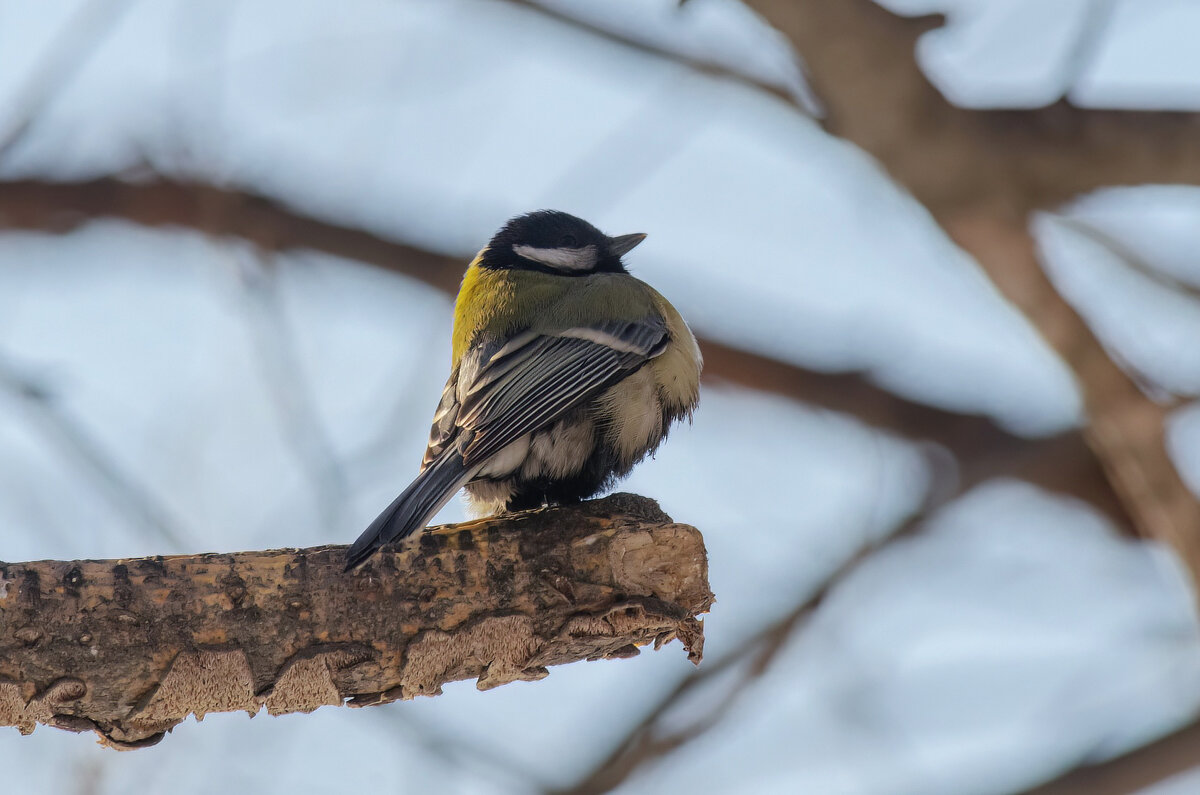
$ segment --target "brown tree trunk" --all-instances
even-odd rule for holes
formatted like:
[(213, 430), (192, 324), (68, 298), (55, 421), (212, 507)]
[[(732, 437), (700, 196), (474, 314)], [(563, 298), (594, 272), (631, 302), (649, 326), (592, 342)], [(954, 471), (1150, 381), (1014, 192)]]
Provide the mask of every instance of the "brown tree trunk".
[(343, 573), (344, 546), (113, 560), (0, 564), (0, 723), (28, 733), (39, 723), (77, 731), (96, 730), (103, 742), (122, 749), (151, 745), (189, 714), (228, 711), (308, 712), (322, 705), (362, 706), (439, 693), (443, 682), (477, 677), (480, 689), (547, 676), (546, 666), (586, 659), (632, 656), (642, 644), (679, 638), (696, 663), (702, 654), (702, 626), (695, 616), (711, 607), (704, 542), (696, 528), (673, 523), (650, 499), (622, 494), (572, 507), (541, 510), (440, 528), (414, 537), (350, 573)]
[(1088, 414), (1084, 436), (1139, 534), (1171, 545), (1189, 571), (1194, 586), (1200, 585), (1200, 503), (1184, 482), (1166, 449), (1163, 419), (1175, 406), (1157, 404), (1115, 363), (1084, 321), (1057, 292), (1042, 270), (1028, 225), (1029, 215), (1100, 187), (1156, 182), (1200, 184), (1200, 114), (1086, 110), (1061, 102), (1037, 110), (980, 112), (953, 106), (927, 81), (914, 56), (918, 36), (942, 23), (943, 17), (900, 18), (870, 0), (746, 0), (792, 42), (808, 63), (815, 87), (829, 109), (827, 129), (877, 158), (895, 181), (921, 202), (955, 242), (975, 257), (999, 290), (1022, 311), (1073, 370)]

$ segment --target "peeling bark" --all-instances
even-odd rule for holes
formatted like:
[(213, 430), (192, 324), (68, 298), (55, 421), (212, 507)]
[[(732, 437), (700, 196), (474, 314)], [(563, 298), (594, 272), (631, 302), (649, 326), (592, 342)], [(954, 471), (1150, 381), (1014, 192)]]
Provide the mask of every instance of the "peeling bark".
[(445, 682), (476, 677), (479, 689), (546, 677), (548, 666), (585, 659), (633, 656), (641, 645), (679, 638), (695, 663), (702, 655), (702, 623), (695, 617), (711, 606), (704, 542), (696, 528), (673, 523), (650, 499), (622, 494), (572, 507), (541, 510), (437, 528), (381, 553), (355, 572), (343, 573), (344, 546), (114, 560), (52, 561), (0, 565), (0, 723), (29, 734), (37, 724), (98, 733), (102, 743), (125, 750), (154, 744), (187, 716), (230, 711), (309, 712), (323, 705), (365, 706), (438, 693)]

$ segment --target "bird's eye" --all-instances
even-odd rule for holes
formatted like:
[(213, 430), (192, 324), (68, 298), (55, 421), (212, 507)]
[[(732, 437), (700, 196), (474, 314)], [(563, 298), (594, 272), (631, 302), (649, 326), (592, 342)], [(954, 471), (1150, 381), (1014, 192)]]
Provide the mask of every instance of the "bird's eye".
[(560, 247), (567, 248), (578, 248), (578, 241), (574, 235), (568, 234), (562, 237), (560, 241)]

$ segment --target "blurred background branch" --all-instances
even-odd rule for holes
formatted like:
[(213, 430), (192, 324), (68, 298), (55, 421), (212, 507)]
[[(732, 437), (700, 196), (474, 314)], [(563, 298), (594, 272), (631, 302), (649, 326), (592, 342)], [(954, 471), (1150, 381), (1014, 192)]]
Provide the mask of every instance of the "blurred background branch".
[[(150, 227), (183, 227), (245, 242), (262, 252), (319, 251), (410, 276), (448, 293), (456, 292), (462, 271), (462, 262), (350, 227), (321, 220), (266, 199), (227, 188), (158, 178), (133, 182), (107, 179), (78, 183), (50, 183), (24, 180), (0, 183), (0, 224), (11, 229), (38, 230), (61, 234), (95, 219), (115, 218)], [(942, 410), (909, 400), (872, 384), (866, 375), (815, 371), (701, 336), (706, 378), (775, 393), (815, 406), (852, 415), (869, 425), (908, 438), (928, 440), (949, 450), (962, 469), (963, 489), (992, 478), (1006, 476), (1029, 480), (1057, 492), (1087, 500), (1122, 525), (1126, 517), (1105, 480), (1095, 477), (1101, 470), (1076, 431), (1038, 440), (1008, 434), (989, 419)]]
[[(1189, 738), (1197, 709), (1195, 586), (1200, 565), (1200, 506), (1185, 482), (1191, 405), (1186, 357), (1176, 358), (1179, 387), (1125, 353), (1050, 266), (1055, 253), (1029, 221), (1037, 214), (1099, 246), (1170, 294), (1194, 299), (1193, 282), (1066, 201), (1118, 185), (1200, 184), (1200, 117), (1195, 112), (1084, 107), (1081, 98), (1130, 16), (1128, 2), (1093, 2), (1063, 25), (1060, 67), (1026, 105), (964, 106), (935, 59), (987, 51), (989, 30), (1025, 31), (991, 54), (1034, 62), (1057, 18), (1036, 19), (1031, 5), (800, 0), (613, 5), (547, 0), (421, 10), (403, 3), (375, 7), (362, 26), (326, 16), (218, 9), (202, 33), (217, 40), (172, 57), (165, 81), (135, 95), (131, 138), (111, 133), (101, 113), (85, 141), (118, 138), (108, 162), (67, 133), (73, 76), (84, 76), (120, 20), (95, 17), (101, 1), (80, 5), (86, 36), (69, 22), (41, 49), (0, 121), (0, 227), (15, 242), (50, 236), (62, 251), (114, 221), (173, 240), (136, 279), (178, 278), (169, 294), (228, 291), (240, 332), (208, 343), (227, 352), (215, 376), (175, 358), (171, 370), (199, 405), (167, 396), (174, 421), (212, 425), (215, 450), (274, 451), (229, 468), (249, 497), (228, 514), (249, 524), (248, 504), (265, 507), (255, 526), (312, 534), (311, 543), (347, 534), (404, 480), (403, 449), (419, 444), (440, 383), (444, 316), (466, 260), (502, 216), (548, 203), (585, 214), (611, 232), (652, 232), (635, 268), (684, 307), (706, 353), (706, 413), (646, 467), (646, 489), (710, 520), (719, 604), (708, 626), (718, 648), (698, 671), (662, 668), (614, 685), (596, 665), (573, 686), (550, 683), (454, 708), (453, 693), (433, 713), (415, 704), (394, 722), (415, 750), (406, 759), (412, 787), (446, 789), (452, 775), (505, 792), (661, 791), (663, 783), (724, 792), (781, 781), (838, 791), (1017, 791), (1078, 765), (1113, 759), (1045, 785), (1044, 792), (1132, 791), (1200, 764)], [(93, 283), (66, 275), (39, 299), (37, 247), (8, 249), (11, 296), (0, 304), (0, 333), (92, 284), (123, 283), (114, 241), (93, 248), (107, 276)], [(1055, 393), (1005, 355), (1036, 348), (1015, 326), (984, 317), (983, 305), (1019, 307), (1074, 382)], [(231, 459), (179, 442), (171, 457), (190, 484)], [(144, 472), (116, 478), (127, 493), (178, 496), (148, 457)], [(96, 413), (75, 428), (93, 451), (131, 443)], [(206, 240), (201, 267), (233, 274), (232, 283), (195, 281), (189, 233)], [(19, 385), (10, 392), (58, 424), (71, 413)], [(4, 351), (64, 356), (46, 331)], [(1185, 339), (1188, 321), (1175, 315), (1174, 336), (1133, 324), (1138, 338)], [(1189, 569), (1194, 589), (1180, 598), (1171, 559)], [(971, 318), (977, 337), (952, 322), (954, 309)], [(1167, 543), (1174, 559), (1130, 536)], [(190, 506), (222, 501), (199, 488)], [(906, 18), (899, 13), (936, 7), (947, 13)], [(240, 387), (241, 365), (263, 393)], [(387, 754), (408, 753), (383, 730)], [(170, 117), (167, 141), (149, 117)], [(245, 422), (222, 428), (231, 404)], [(1069, 391), (1083, 407), (1071, 420)]]
[(1064, 105), (1030, 111), (983, 113), (956, 108), (940, 96), (920, 71), (914, 58), (917, 38), (940, 19), (904, 20), (865, 0), (840, 3), (751, 1), (751, 5), (793, 41), (812, 64), (813, 80), (828, 102), (830, 132), (852, 141), (879, 159), (892, 176), (927, 207), (950, 236), (979, 262), (1000, 290), (1020, 307), (1069, 364), (1081, 385), (1088, 414), (1087, 438), (1141, 534), (1171, 544), (1189, 568), (1194, 582), (1200, 582), (1200, 504), (1177, 473), (1164, 444), (1165, 410), (1148, 399), (1111, 359), (1079, 316), (1056, 292), (1038, 264), (1027, 222), (1034, 210), (1052, 207), (1098, 186), (1161, 181), (1200, 183), (1200, 120), (1189, 114), (1093, 112)]
[(8, 100), (7, 112), (0, 127), (0, 161), (19, 143), (47, 104), (55, 98), (62, 87), (80, 70), (85, 67), (90, 56), (120, 22), (137, 0), (89, 0), (81, 4), (55, 37), (46, 47), (43, 55), (29, 73), (17, 95)]
[(5, 392), (23, 408), (31, 423), (88, 477), (98, 482), (131, 521), (152, 535), (165, 553), (178, 552), (186, 546), (184, 533), (180, 523), (153, 493), (139, 481), (137, 474), (127, 471), (66, 411), (55, 402), (54, 388), (49, 382), (20, 371), (4, 359), (0, 357), (0, 391)]

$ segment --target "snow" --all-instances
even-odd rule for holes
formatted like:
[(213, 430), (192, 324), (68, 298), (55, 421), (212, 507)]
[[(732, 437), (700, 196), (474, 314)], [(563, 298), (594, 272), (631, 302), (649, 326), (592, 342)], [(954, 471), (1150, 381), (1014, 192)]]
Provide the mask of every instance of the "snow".
[[(922, 70), (949, 101), (961, 107), (1037, 107), (1049, 104), (1061, 97), (1068, 85), (1074, 43), (1082, 33), (1093, 4), (1090, 0), (1060, 0), (1051, 4), (1037, 0), (1006, 0), (987, 2), (980, 0), (947, 0), (938, 4), (923, 3), (921, 13), (946, 12), (948, 23), (919, 37), (916, 55)], [(880, 3), (896, 12), (913, 13), (914, 4), (892, 0)]]
[[(808, 409), (785, 399), (736, 390), (708, 388), (694, 427), (675, 432), (653, 461), (641, 466), (628, 478), (627, 489), (654, 496), (673, 518), (703, 527), (710, 558), (710, 584), (719, 598), (707, 622), (706, 653), (719, 656), (737, 647), (757, 629), (782, 616), (783, 611), (810, 595), (831, 573), (863, 547), (879, 540), (920, 508), (931, 486), (929, 466), (917, 446), (887, 437), (836, 414)], [(749, 502), (731, 496), (747, 495)]]
[(787, 39), (746, 6), (734, 0), (693, 0), (683, 5), (676, 0), (616, 0), (600, 5), (582, 0), (536, 0), (538, 5), (609, 32), (623, 39), (662, 49), (693, 61), (712, 65), (785, 92), (811, 115), (821, 116), (820, 103), (807, 83), (801, 60)]
[[(0, 292), (1, 352), (18, 351), (28, 377), (60, 373), (53, 407), (70, 413), (106, 455), (169, 507), (186, 532), (185, 552), (347, 542), (409, 480), (420, 460), (428, 420), (446, 374), (449, 298), (406, 278), (311, 253), (276, 257), (259, 272), (248, 252), (194, 233), (143, 229), (105, 221), (61, 237), (29, 233), (0, 236), (0, 283), (16, 286)], [(844, 417), (732, 387), (710, 387), (693, 425), (678, 427), (657, 457), (642, 464), (622, 487), (656, 497), (671, 516), (702, 527), (711, 558), (710, 581), (719, 601), (707, 621), (707, 654), (719, 659), (812, 592), (859, 548), (885, 536), (921, 506), (929, 487), (929, 471), (921, 448), (882, 435)], [(693, 668), (676, 645), (634, 660), (560, 667), (545, 681), (478, 694), (472, 682), (452, 686), (439, 698), (385, 708), (458, 741), (486, 748), (542, 779), (564, 784), (599, 760), (657, 697)], [(9, 558), (130, 556), (163, 550), (161, 541), (133, 526), (119, 509), (86, 516), (97, 494), (70, 511), (57, 510), (79, 486), (67, 450), (49, 478), (26, 463), (27, 449), (47, 444), (1, 401), (0, 428), (29, 438), (23, 445), (0, 448), (0, 494), (21, 493), (21, 500), (0, 500), (0, 524), (10, 529)], [(329, 471), (343, 473), (331, 513), (318, 509), (323, 483), (304, 466), (304, 447), (292, 437), (307, 430), (282, 424), (266, 366), (273, 349), (258, 342), (252, 317), (275, 304), (293, 341), (297, 378), (328, 441)], [(174, 765), (175, 753), (217, 754), (207, 743), (233, 744), (274, 720), (231, 717), (201, 732), (185, 724), (163, 743), (170, 748), (183, 736), (217, 734), (221, 739), (190, 739), (162, 763)], [(343, 714), (324, 710), (302, 721), (280, 723), (268, 739), (256, 739), (261, 757), (274, 760), (301, 737), (290, 734)], [(34, 758), (64, 740), (42, 729), (19, 747)], [(352, 754), (330, 740), (328, 750), (307, 760), (308, 769)], [(254, 784), (256, 772), (227, 772), (239, 789)], [(462, 519), (463, 505), (456, 501), (440, 514), (442, 520)], [(580, 742), (575, 726), (591, 725), (587, 742)], [(76, 736), (73, 747), (89, 747), (90, 739)], [(275, 303), (251, 298), (266, 290)]]
[[(1195, 256), (1200, 244), (1200, 187), (1169, 185), (1104, 188), (1081, 197), (1057, 212), (1037, 215), (1031, 227), (1037, 239), (1043, 266), (1059, 291), (1083, 317), (1108, 350), (1156, 398), (1172, 395), (1194, 397), (1200, 393), (1200, 351), (1194, 341), (1200, 337), (1200, 263)], [(1200, 420), (1194, 403), (1174, 411), (1168, 421), (1165, 435), (1169, 454), (1192, 491), (1200, 496)]]
[[(86, 538), (97, 551), (110, 554), (139, 544), (139, 533), (147, 533), (148, 528), (131, 526), (111, 496), (74, 457), (74, 450), (30, 408), (27, 402), (4, 390), (0, 395), (0, 523), (5, 529), (4, 559), (19, 560), (48, 558), (55, 551), (81, 548)], [(164, 546), (163, 539), (149, 537), (140, 540), (143, 547)], [(47, 483), (62, 484), (60, 492), (45, 489)]]
[[(662, 287), (698, 331), (820, 371), (862, 370), (888, 389), (919, 401), (954, 410), (985, 412), (1013, 431), (1035, 435), (1063, 430), (1077, 422), (1079, 406), (1069, 375), (1029, 325), (996, 291), (974, 262), (945, 238), (931, 218), (909, 197), (892, 188), (873, 160), (780, 107), (763, 107), (757, 98), (726, 88), (719, 102), (727, 110), (627, 193), (622, 215), (652, 219), (665, 195), (674, 198), (676, 211), (661, 221), (634, 260), (637, 272)], [(763, 114), (756, 128), (742, 121)], [(1037, 396), (1026, 402), (1016, 395)]]
[(795, 636), (753, 690), (735, 704), (730, 717), (620, 790), (631, 793), (696, 788), (702, 792), (999, 793), (1026, 789), (1070, 763), (1103, 759), (1143, 743), (1193, 717), (1200, 708), (1200, 642), (1191, 595), (1174, 559), (1157, 546), (1121, 538), (1091, 509), (1014, 482), (993, 482), (975, 489), (940, 512), (922, 532), (876, 551), (836, 586), (804, 632)]
[(1200, 62), (1195, 45), (1196, 32), (1200, 29), (1200, 6), (1190, 0), (1123, 0), (1114, 4), (1114, 11), (1108, 26), (1111, 33), (1100, 41), (1088, 68), (1070, 94), (1071, 101), (1084, 107), (1147, 109), (1200, 110)]
[(938, 13), (947, 15), (946, 24), (919, 37), (915, 54), (924, 74), (956, 106), (975, 108), (1033, 108), (1051, 104), (1065, 96), (1079, 107), (1151, 110), (1200, 110), (1200, 53), (1195, 46), (1195, 32), (1200, 24), (1200, 7), (1190, 0), (1060, 0), (1050, 3), (1037, 0), (876, 0), (881, 5), (897, 14), (912, 16)]
[[(1169, 556), (1150, 546), (1123, 540), (1083, 507), (1012, 484), (990, 484), (941, 512), (930, 527), (871, 556), (833, 592), (804, 634), (709, 736), (627, 786), (629, 792), (656, 790), (665, 780), (719, 792), (739, 754), (759, 772), (762, 791), (892, 792), (896, 782), (930, 783), (930, 792), (998, 791), (1033, 781), (1081, 758), (1104, 757), (1168, 729), (1193, 714), (1195, 642), (1191, 601)], [(440, 390), (449, 300), (402, 277), (308, 253), (278, 258), (267, 277), (246, 265), (245, 253), (195, 234), (100, 223), (63, 237), (27, 234), (0, 237), (0, 280), (17, 288), (3, 291), (4, 350), (21, 350), (22, 374), (58, 373), (55, 407), (67, 407), (117, 461), (153, 461), (134, 470), (204, 538), (197, 548), (223, 549), (348, 539), (408, 479), (423, 446), (424, 418)], [(241, 789), (287, 786), (268, 771), (283, 769), (294, 785), (324, 781), (349, 786), (378, 771), (351, 762), (386, 752), (410, 784), (482, 792), (526, 792), (532, 781), (564, 786), (598, 760), (691, 666), (674, 646), (636, 659), (557, 668), (547, 680), (478, 693), (471, 682), (450, 686), (442, 697), (383, 708), (369, 721), (362, 712), (323, 709), (313, 716), (280, 719), (210, 716), (204, 730), (184, 723), (156, 751), (112, 756), (83, 737), (47, 730), (0, 748), (0, 761), (36, 787), (60, 789), (98, 764), (105, 791), (120, 791), (143, 777)], [(706, 621), (709, 660), (721, 659), (805, 597), (863, 546), (876, 543), (920, 506), (930, 485), (922, 450), (863, 428), (849, 419), (733, 387), (709, 387), (694, 425), (679, 427), (657, 457), (638, 468), (624, 487), (655, 496), (675, 518), (704, 528), (717, 603)], [(310, 508), (311, 492), (282, 433), (247, 331), (248, 288), (273, 283), (281, 313), (294, 336), (297, 365), (347, 485), (345, 524), (334, 534)], [(79, 478), (26, 471), (25, 454), (39, 439), (9, 407), (2, 426), (31, 436), (25, 447), (2, 448), (0, 489), (24, 500), (1, 500), (11, 541), (30, 556), (134, 555), (155, 545), (112, 508), (90, 517), (86, 535), (58, 507)], [(449, 737), (474, 766), (435, 758), (412, 743), (417, 736)], [(211, 770), (211, 762), (252, 744), (256, 757)], [(146, 440), (171, 438), (170, 454), (205, 456), (174, 464)], [(669, 723), (685, 725), (709, 698), (674, 710)], [(793, 737), (791, 744), (765, 743), (768, 735)], [(152, 334), (153, 346), (130, 340)]]
[(1191, 795), (1200, 789), (1200, 769), (1194, 768), (1177, 774), (1155, 784), (1137, 791), (1136, 795)]
[[(986, 415), (1021, 435), (1055, 434), (1081, 422), (1080, 399), (1065, 366), (962, 251), (862, 152), (830, 136), (785, 101), (554, 20), (522, 4), (357, 0), (351, 2), (135, 3), (0, 165), (0, 175), (80, 179), (154, 169), (258, 193), (314, 215), (466, 260), (508, 215), (546, 205), (574, 211), (613, 233), (649, 231), (630, 268), (665, 293), (703, 336), (812, 369), (858, 373), (898, 394), (953, 410)], [(1195, 717), (1200, 701), (1194, 598), (1165, 550), (1122, 538), (1086, 507), (1013, 483), (985, 483), (894, 544), (884, 540), (924, 505), (933, 482), (929, 452), (838, 415), (729, 385), (706, 384), (700, 413), (624, 483), (705, 532), (717, 605), (706, 619), (708, 660), (724, 659), (805, 598), (864, 547), (886, 544), (846, 576), (769, 670), (711, 731), (625, 785), (625, 791), (1006, 792), (1132, 747)], [(0, 238), (0, 513), (5, 559), (96, 557), (348, 542), (414, 475), (447, 368), (450, 298), (411, 280), (311, 251), (271, 257), (199, 233), (102, 222), (59, 236), (6, 231)], [(369, 787), (509, 794), (568, 784), (599, 760), (691, 667), (676, 644), (629, 660), (557, 667), (546, 680), (479, 693), (466, 682), (429, 701), (280, 718), (211, 715), (202, 729), (187, 721), (153, 751), (117, 755), (49, 728), (0, 744), (0, 761), (18, 789), (124, 791), (322, 791)], [(1196, 304), (1176, 286), (1138, 272), (1078, 232), (1087, 222), (1169, 278), (1196, 284), (1196, 189), (1157, 186), (1100, 191), (1034, 223), (1050, 275), (1117, 354), (1162, 391), (1197, 395)], [(1082, 3), (888, 1), (898, 11), (954, 10), (949, 28), (921, 40), (919, 57), (966, 104), (1049, 102), (1069, 85), (1060, 77), (1081, 26)], [(729, 0), (621, 4), (619, 14), (569, 0), (545, 3), (605, 27), (802, 95), (803, 74), (789, 47), (753, 14)], [(0, 26), (0, 131), (17, 123), (22, 82), (81, 3), (6, 5)], [(1187, 14), (1159, 0), (1141, 17), (1125, 2), (1078, 91), (1096, 92), (1134, 65), (1122, 47), (1154, 51), (1145, 75), (1176, 56), (1162, 19), (1179, 29)], [(1195, 403), (1172, 414), (1167, 444), (1188, 481), (1200, 494), (1200, 418)], [(686, 725), (729, 691), (737, 666), (667, 715), (668, 729)], [(1171, 92), (1197, 72), (1172, 59)], [(457, 500), (438, 519), (464, 517)]]
[(1200, 260), (1194, 254), (1200, 247), (1200, 187), (1188, 185), (1141, 185), (1103, 188), (1078, 198), (1062, 210), (1063, 214), (1102, 230), (1110, 238), (1161, 273), (1186, 283), (1200, 286)]
[(412, 731), (369, 719), (359, 710), (324, 708), (313, 714), (249, 718), (244, 714), (214, 714), (206, 716), (202, 728), (190, 718), (151, 750), (120, 754), (98, 746), (89, 736), (44, 729), (22, 739), (8, 729), (0, 751), (13, 791), (42, 792), (151, 792), (210, 793), (215, 791), (315, 793), (333, 791), (368, 791), (383, 786), (404, 791), (475, 793), (490, 795), (526, 795), (528, 786), (479, 763), (449, 764), (407, 736)]
[[(117, 223), (100, 223), (63, 238), (15, 233), (0, 236), (0, 280), (11, 287), (0, 291), (0, 356), (18, 358), (24, 372), (49, 384), (55, 411), (70, 416), (121, 471), (158, 497), (185, 543), (183, 551), (310, 545), (346, 538), (417, 467), (426, 429), (417, 424), (394, 430), (393, 440), (409, 452), (404, 464), (389, 450), (355, 480), (365, 484), (389, 469), (365, 504), (326, 528), (306, 519), (317, 511), (320, 492), (311, 482), (280, 421), (265, 351), (256, 350), (258, 332), (250, 319), (261, 314), (238, 264), (247, 254), (199, 235), (144, 230)], [(420, 402), (420, 414), (436, 404), (444, 374), (420, 340), (448, 339), (448, 298), (407, 280), (383, 279), (375, 271), (311, 254), (273, 263), (286, 323), (293, 328), (304, 370), (339, 459), (368, 444), (396, 409)], [(129, 556), (166, 551), (153, 534), (134, 541), (111, 524), (73, 533), (80, 521), (50, 497), (35, 511), (36, 493), (25, 492), (21, 513), (5, 517), (6, 526), (40, 531), (20, 534), (22, 546), (5, 551), (9, 559)], [(17, 478), (29, 478), (19, 448), (0, 452)], [(19, 427), (24, 415), (8, 413)], [(7, 502), (0, 511), (20, 509)]]
[[(1041, 213), (1031, 223), (1044, 267), (1059, 292), (1075, 307), (1112, 354), (1159, 389), (1186, 396), (1200, 394), (1200, 347), (1194, 344), (1200, 337), (1200, 301), (1179, 287), (1154, 276), (1158, 272), (1153, 262), (1146, 262), (1143, 270), (1135, 267), (1141, 256), (1123, 256), (1123, 249), (1110, 245), (1087, 225), (1081, 226), (1072, 216)], [(1156, 246), (1161, 249), (1172, 247), (1177, 255), (1190, 243), (1187, 233), (1181, 239), (1161, 236)]]
[(1200, 403), (1193, 402), (1173, 412), (1168, 418), (1165, 431), (1166, 445), (1172, 460), (1189, 489), (1200, 498)]
[[(1000, 297), (972, 260), (949, 242), (919, 204), (896, 188), (868, 156), (829, 135), (781, 100), (593, 35), (523, 7), (460, 1), (436, 5), (362, 1), (355, 15), (317, 3), (286, 6), (264, 0), (233, 6), (201, 30), (213, 47), (173, 52), (163, 44), (190, 13), (162, 3), (127, 17), (98, 50), (88, 68), (49, 106), (33, 135), (0, 165), (0, 174), (48, 173), (65, 180), (133, 168), (143, 161), (185, 178), (197, 170), (275, 197), (302, 210), (466, 259), (511, 215), (551, 205), (580, 215), (615, 233), (646, 230), (651, 236), (632, 259), (633, 268), (673, 300), (698, 332), (731, 345), (749, 346), (805, 367), (838, 372), (859, 370), (904, 396), (956, 411), (987, 414), (1019, 434), (1052, 434), (1079, 423), (1080, 405), (1068, 372), (1018, 312)], [(449, 60), (443, 41), (456, 42)]]

